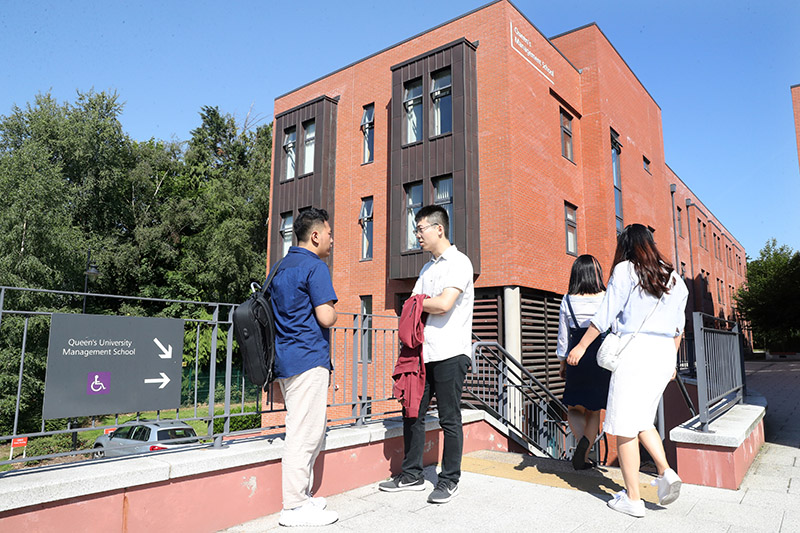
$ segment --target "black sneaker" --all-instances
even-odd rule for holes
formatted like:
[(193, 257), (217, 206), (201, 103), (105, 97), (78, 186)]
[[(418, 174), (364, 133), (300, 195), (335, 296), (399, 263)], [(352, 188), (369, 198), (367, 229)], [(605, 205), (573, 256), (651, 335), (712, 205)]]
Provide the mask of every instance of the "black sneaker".
[(385, 482), (381, 482), (378, 486), (379, 490), (387, 492), (410, 491), (420, 491), (424, 490), (424, 478), (415, 479), (408, 475), (400, 473), (400, 475), (396, 476)]
[(430, 494), (427, 501), (430, 503), (441, 504), (449, 502), (454, 497), (458, 494), (458, 484), (454, 482), (446, 480), (440, 480), (437, 484), (436, 488)]

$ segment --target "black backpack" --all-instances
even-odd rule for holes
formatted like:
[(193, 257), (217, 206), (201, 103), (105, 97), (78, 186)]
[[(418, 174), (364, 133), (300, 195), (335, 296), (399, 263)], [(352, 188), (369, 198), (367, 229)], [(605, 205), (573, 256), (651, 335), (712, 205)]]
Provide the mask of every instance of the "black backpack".
[(270, 284), (280, 265), (280, 260), (267, 279), (263, 287), (256, 291), (244, 302), (234, 310), (233, 317), (234, 334), (239, 346), (243, 359), (245, 372), (250, 382), (261, 387), (266, 391), (267, 386), (274, 380), (275, 340), (276, 329), (270, 295), (268, 291)]

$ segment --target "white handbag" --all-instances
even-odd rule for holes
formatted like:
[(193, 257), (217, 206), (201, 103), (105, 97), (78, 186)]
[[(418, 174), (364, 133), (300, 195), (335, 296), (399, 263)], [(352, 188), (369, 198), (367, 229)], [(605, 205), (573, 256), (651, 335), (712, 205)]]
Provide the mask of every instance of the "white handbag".
[(597, 364), (601, 367), (610, 371), (614, 372), (619, 365), (621, 353), (640, 331), (647, 320), (655, 311), (661, 300), (660, 298), (634, 334), (629, 337), (623, 346), (620, 335), (615, 332), (609, 332), (605, 337), (598, 350), (596, 357)]

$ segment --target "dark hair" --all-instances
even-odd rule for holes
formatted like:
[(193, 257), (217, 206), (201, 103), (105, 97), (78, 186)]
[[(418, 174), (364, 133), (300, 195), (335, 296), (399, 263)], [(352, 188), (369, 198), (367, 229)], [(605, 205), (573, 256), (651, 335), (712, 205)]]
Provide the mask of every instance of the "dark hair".
[(606, 290), (603, 280), (603, 275), (602, 268), (597, 259), (593, 255), (586, 254), (578, 257), (573, 263), (570, 274), (568, 294), (580, 295), (585, 294), (597, 294)]
[(428, 205), (419, 209), (415, 216), (415, 222), (419, 223), (421, 219), (426, 218), (430, 224), (438, 224), (442, 226), (446, 238), (449, 234), (449, 218), (446, 210), (442, 207), (438, 205)]
[(314, 227), (319, 224), (321, 225), (330, 219), (326, 210), (311, 207), (301, 211), (293, 224), (293, 230), (299, 242), (307, 242)]
[(674, 266), (662, 256), (657, 248), (651, 232), (646, 226), (639, 224), (632, 224), (625, 227), (618, 237), (614, 260), (612, 269), (620, 262), (627, 260), (632, 263), (639, 279), (639, 283), (644, 290), (655, 297), (659, 298), (671, 288), (667, 285)]

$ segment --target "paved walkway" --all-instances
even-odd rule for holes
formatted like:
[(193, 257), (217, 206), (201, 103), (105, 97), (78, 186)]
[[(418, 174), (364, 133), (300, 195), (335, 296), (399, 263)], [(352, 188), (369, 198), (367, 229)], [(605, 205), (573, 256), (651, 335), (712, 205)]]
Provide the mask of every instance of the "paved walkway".
[[(569, 463), (493, 452), (476, 452), (465, 457), (459, 495), (448, 504), (436, 506), (425, 503), (428, 491), (432, 490), (435, 473), (433, 466), (425, 470), (428, 487), (427, 492), (383, 493), (378, 491), (376, 483), (328, 498), (329, 507), (339, 512), (340, 520), (331, 526), (311, 529), (320, 532), (361, 531), (365, 532), (440, 531), (511, 532), (515, 531), (570, 532), (616, 531), (677, 532), (800, 532), (800, 407), (797, 400), (800, 389), (800, 362), (747, 362), (747, 385), (766, 397), (769, 405), (766, 417), (766, 443), (738, 491), (690, 485), (684, 485), (680, 499), (666, 508), (650, 502), (657, 500), (648, 475), (642, 473), (643, 494), (648, 510), (645, 519), (637, 519), (611, 511), (605, 506), (610, 494), (621, 489), (621, 476), (616, 468), (605, 468), (585, 474), (574, 473)], [(227, 529), (228, 533), (251, 533), (274, 530), (295, 531), (279, 527), (277, 513)]]

